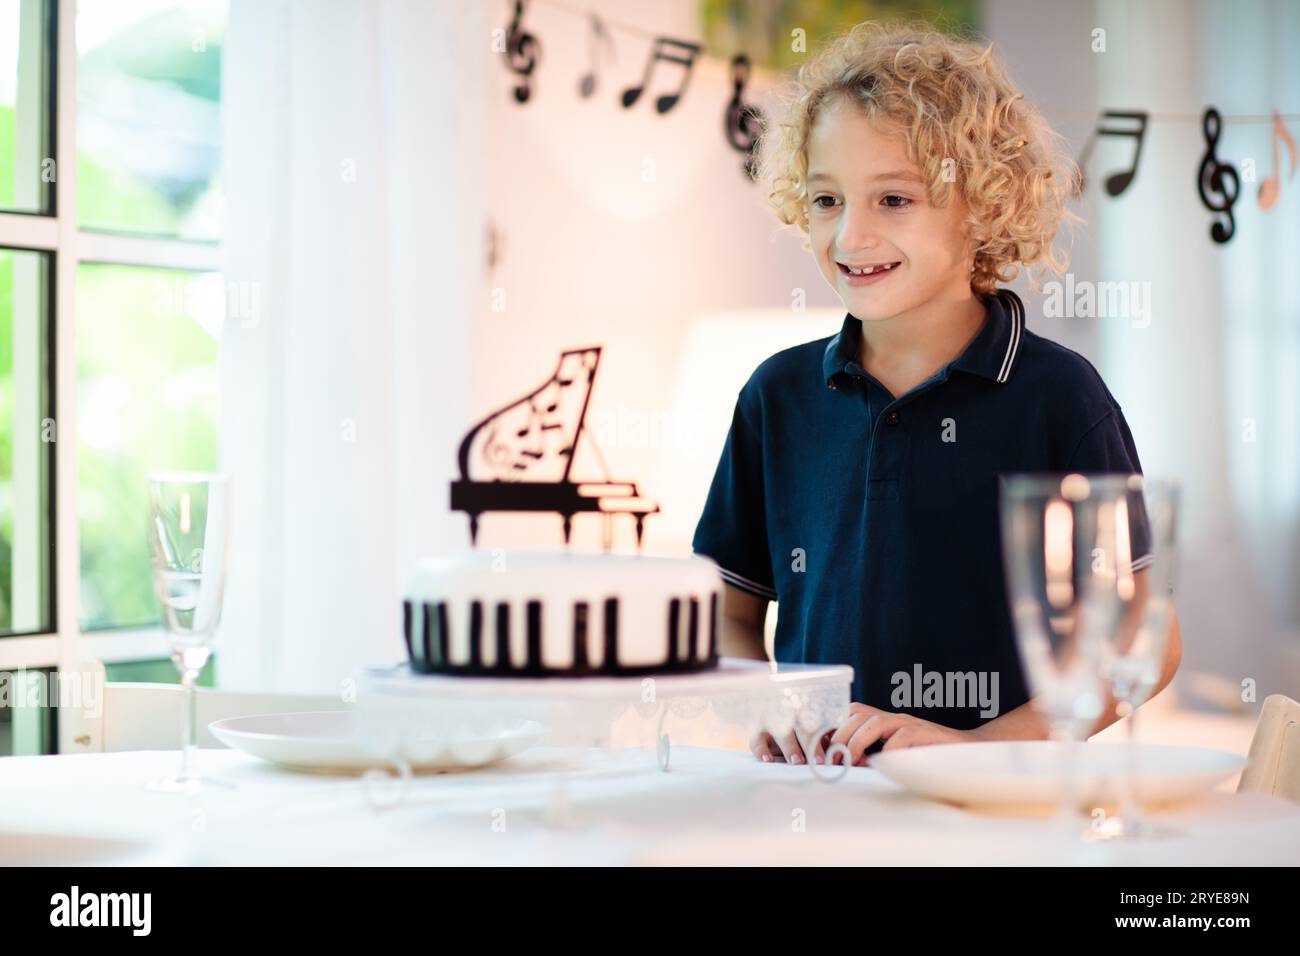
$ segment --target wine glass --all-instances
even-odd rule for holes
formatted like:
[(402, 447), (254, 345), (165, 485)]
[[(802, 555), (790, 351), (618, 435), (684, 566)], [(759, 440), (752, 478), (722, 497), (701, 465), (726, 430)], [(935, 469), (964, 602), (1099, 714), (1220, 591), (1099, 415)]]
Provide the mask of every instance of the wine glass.
[(1118, 554), (1124, 533), (1119, 529), (1133, 479), (1141, 476), (1070, 473), (1049, 475), (1017, 474), (1000, 476), (1000, 504), (1003, 552), (1008, 593), (1020, 656), (1034, 702), (1045, 714), (1059, 747), (1062, 788), (1057, 820), (1072, 840), (1083, 841), (1091, 836), (1079, 807), (1074, 777), (1076, 747), (1095, 724), (1103, 711), (1105, 686), (1101, 662), (1108, 642), (1118, 626), (1123, 608), (1120, 576), (1108, 571), (1107, 557)]
[(1103, 648), (1102, 673), (1116, 701), (1127, 706), (1126, 758), (1119, 791), (1119, 815), (1107, 818), (1097, 830), (1099, 839), (1155, 838), (1176, 835), (1178, 831), (1143, 820), (1138, 795), (1136, 724), (1137, 710), (1150, 696), (1161, 676), (1173, 611), (1172, 594), (1177, 562), (1177, 521), (1181, 487), (1175, 480), (1135, 477), (1124, 511), (1117, 517), (1120, 533), (1127, 532), (1127, 543), (1122, 537), (1114, 568), (1122, 574), (1126, 559), (1132, 570), (1132, 584), (1119, 589), (1125, 607), (1118, 626)]
[(212, 644), (221, 614), (229, 532), (230, 480), (228, 475), (199, 472), (168, 472), (149, 475), (150, 541), (155, 588), (171, 650), (172, 661), (179, 671), (185, 696), (182, 738), (182, 761), (179, 775), (151, 781), (146, 788), (156, 791), (194, 793), (203, 787), (194, 763), (196, 744), (195, 683), (212, 652)]

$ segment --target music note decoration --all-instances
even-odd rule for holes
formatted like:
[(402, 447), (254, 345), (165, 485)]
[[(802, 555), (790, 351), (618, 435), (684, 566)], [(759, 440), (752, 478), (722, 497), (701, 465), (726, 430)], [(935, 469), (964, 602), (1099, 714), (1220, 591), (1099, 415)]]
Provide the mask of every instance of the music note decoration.
[(1219, 112), (1213, 107), (1208, 107), (1203, 114), (1202, 123), (1206, 144), (1206, 150), (1198, 172), (1198, 190), (1202, 203), (1212, 212), (1222, 214), (1223, 219), (1214, 221), (1210, 231), (1213, 241), (1220, 244), (1230, 241), (1235, 232), (1235, 222), (1232, 209), (1239, 195), (1239, 179), (1236, 170), (1229, 164), (1221, 163), (1215, 155), (1215, 151), (1222, 125)]
[[(1216, 216), (1209, 232), (1216, 243), (1227, 243), (1235, 234), (1234, 208), (1240, 197), (1240, 177), (1234, 165), (1220, 161), (1215, 153), (1224, 119), (1214, 107), (1207, 107), (1201, 117), (1206, 147), (1198, 172), (1198, 190), (1202, 203)], [(1106, 110), (1099, 113), (1077, 161), (1076, 195), (1081, 196), (1087, 189), (1086, 167), (1101, 137), (1128, 137), (1134, 145), (1130, 164), (1107, 175), (1102, 185), (1110, 198), (1124, 195), (1136, 180), (1152, 115), (1145, 110)], [(757, 149), (768, 122), (763, 112), (744, 98), (751, 74), (750, 57), (740, 52), (730, 60), (733, 91), (724, 113), (724, 132), (729, 146), (743, 155), (742, 170), (752, 182), (758, 179)], [(681, 102), (689, 85), (697, 58), (706, 55), (700, 43), (661, 35), (653, 38), (640, 83), (622, 91), (620, 101), (625, 110), (635, 106), (649, 87), (660, 62), (682, 68), (679, 86), (654, 98), (655, 108), (660, 116), (669, 113)], [(513, 15), (504, 40), (509, 70), (520, 79), (512, 91), (519, 104), (530, 101), (535, 71), (541, 60), (541, 43), (524, 28), (525, 0), (515, 0)], [(1257, 203), (1265, 213), (1278, 204), (1284, 183), (1295, 178), (1299, 150), (1279, 111), (1272, 111), (1273, 174), (1259, 181)], [(599, 86), (602, 47), (607, 48), (611, 62), (615, 58), (611, 28), (642, 32), (612, 19), (608, 24), (594, 12), (588, 12), (588, 68), (578, 79), (579, 96), (590, 100)], [(1288, 161), (1285, 178), (1278, 144), (1286, 146)], [(1196, 118), (1155, 115), (1155, 122)], [(1229, 116), (1228, 120), (1255, 120), (1261, 118)], [(1253, 179), (1253, 165), (1246, 170), (1247, 180)]]
[(656, 111), (662, 115), (672, 110), (684, 94), (692, 73), (695, 60), (701, 50), (701, 45), (667, 37), (655, 37), (640, 85), (624, 90), (620, 101), (625, 109), (634, 106), (648, 86), (656, 64), (661, 61), (684, 67), (680, 87), (674, 92), (662, 95), (656, 100)]
[[(1080, 171), (1080, 194), (1086, 187), (1086, 165), (1099, 136), (1120, 136), (1136, 138), (1136, 145), (1131, 164), (1128, 169), (1113, 173), (1105, 179), (1105, 191), (1113, 198), (1123, 194), (1134, 181), (1140, 161), (1149, 115), (1146, 111), (1105, 111), (1100, 116), (1098, 122), (1090, 134), (1078, 163)], [(1136, 124), (1136, 128), (1130, 128), (1130, 124)]]
[(541, 56), (541, 47), (539, 41), (534, 36), (523, 29), (524, 5), (523, 0), (516, 0), (513, 18), (508, 28), (506, 38), (506, 51), (509, 68), (521, 78), (520, 83), (514, 87), (514, 96), (516, 101), (521, 104), (527, 103), (531, 94), (531, 76)]
[(1275, 110), (1273, 116), (1272, 146), (1274, 175), (1261, 180), (1258, 189), (1258, 206), (1265, 211), (1271, 210), (1278, 200), (1281, 190), (1281, 173), (1278, 141), (1283, 142), (1287, 146), (1289, 158), (1289, 173), (1287, 177), (1288, 182), (1295, 176), (1297, 165), (1297, 144), (1283, 121), (1281, 114)]
[(601, 346), (562, 351), (556, 372), (541, 386), (478, 422), (465, 436), (457, 452), (461, 478), (450, 483), (450, 508), (469, 514), (471, 544), (476, 544), (479, 516), (487, 512), (552, 512), (562, 516), (564, 543), (569, 544), (572, 518), (578, 513), (598, 513), (605, 516), (604, 540), (607, 551), (611, 543), (610, 521), (615, 514), (634, 515), (637, 546), (641, 547), (645, 516), (659, 512), (659, 504), (642, 497), (634, 482), (612, 480), (596, 445), (592, 444), (605, 475), (604, 482), (573, 479), (571, 469), (578, 440), (586, 433), (585, 418), (600, 359)]
[(733, 84), (733, 96), (728, 105), (725, 117), (726, 136), (731, 146), (746, 156), (741, 168), (751, 180), (757, 179), (757, 166), (755, 154), (755, 147), (766, 124), (765, 116), (755, 107), (744, 102), (743, 93), (749, 77), (750, 61), (744, 54), (737, 54), (731, 61)]
[(596, 90), (598, 85), (599, 51), (602, 44), (608, 49), (610, 61), (615, 60), (615, 51), (611, 35), (605, 27), (603, 21), (594, 13), (590, 13), (589, 18), (590, 27), (588, 41), (589, 69), (579, 80), (579, 93), (584, 98), (590, 98)]

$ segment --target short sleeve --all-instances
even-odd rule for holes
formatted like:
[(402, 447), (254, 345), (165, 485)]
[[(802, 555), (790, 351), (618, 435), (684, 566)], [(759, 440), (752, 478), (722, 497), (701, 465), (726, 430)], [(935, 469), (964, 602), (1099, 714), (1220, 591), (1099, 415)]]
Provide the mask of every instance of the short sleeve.
[(741, 590), (771, 600), (777, 599), (768, 544), (765, 506), (762, 449), (759, 434), (742, 409), (742, 399), (738, 399), (732, 421), (704, 508), (693, 537), (692, 550), (717, 562), (724, 581)]
[[(1067, 471), (1085, 473), (1109, 473), (1142, 474), (1142, 468), (1131, 432), (1119, 406), (1115, 406), (1104, 418), (1089, 429), (1080, 439), (1066, 467)], [(1132, 570), (1137, 571), (1149, 566), (1152, 559), (1150, 543), (1151, 533), (1143, 496), (1140, 490), (1132, 490), (1127, 497)]]

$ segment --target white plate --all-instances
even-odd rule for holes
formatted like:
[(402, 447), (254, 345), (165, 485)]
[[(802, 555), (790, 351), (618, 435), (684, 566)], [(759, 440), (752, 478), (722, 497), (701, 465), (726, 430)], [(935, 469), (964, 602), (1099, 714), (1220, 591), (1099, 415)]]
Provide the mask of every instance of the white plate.
[[(1061, 745), (1051, 741), (1001, 741), (923, 746), (875, 754), (868, 758), (868, 765), (909, 790), (928, 797), (965, 805), (992, 807), (1040, 807), (1058, 804), (1061, 790)], [(1138, 795), (1142, 803), (1157, 804), (1189, 799), (1208, 790), (1245, 766), (1246, 758), (1233, 753), (1200, 748), (1138, 744)], [(1103, 805), (1116, 803), (1126, 764), (1126, 743), (1088, 743), (1075, 746), (1074, 781), (1080, 804)]]
[[(214, 721), (208, 726), (215, 736), (230, 747), (291, 769), (319, 772), (354, 772), (387, 765), (357, 741), (352, 711), (325, 711), (247, 716)], [(545, 730), (537, 721), (519, 720), (500, 728), (476, 734), (460, 732), (455, 736), (440, 737), (427, 735), (406, 742), (405, 753), (415, 770), (445, 770), (487, 766), (541, 743)]]

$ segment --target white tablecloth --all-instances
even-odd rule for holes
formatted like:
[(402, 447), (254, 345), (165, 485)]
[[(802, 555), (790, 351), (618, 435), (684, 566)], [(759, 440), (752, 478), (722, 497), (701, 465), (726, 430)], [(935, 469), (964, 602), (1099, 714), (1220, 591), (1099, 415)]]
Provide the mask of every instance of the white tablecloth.
[(176, 769), (179, 753), (155, 751), (0, 759), (0, 863), (159, 862), (210, 864), (845, 864), (890, 865), (998, 864), (1179, 865), (1195, 864), (1294, 865), (1300, 862), (1300, 805), (1268, 796), (1215, 791), (1198, 800), (1151, 813), (1151, 817), (1183, 831), (1177, 838), (1135, 845), (1093, 844), (1081, 848), (1062, 845), (1048, 819), (981, 813), (928, 801), (904, 792), (871, 768), (853, 768), (837, 783), (817, 782), (805, 766), (761, 763), (745, 752), (674, 746), (668, 772), (658, 769), (653, 751), (537, 749), (485, 770), (417, 776), (399, 806), (378, 812), (367, 805), (359, 778), (291, 773), (229, 749), (200, 751), (200, 768), (237, 786), (189, 796), (145, 792), (143, 782)]

